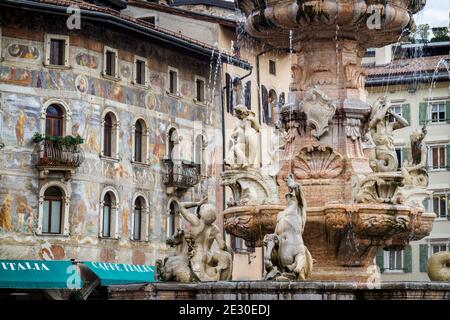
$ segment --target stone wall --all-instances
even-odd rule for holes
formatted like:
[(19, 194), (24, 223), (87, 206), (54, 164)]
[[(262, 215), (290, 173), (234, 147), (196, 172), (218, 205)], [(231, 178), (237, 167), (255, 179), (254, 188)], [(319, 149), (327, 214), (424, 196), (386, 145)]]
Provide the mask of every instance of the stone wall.
[(144, 300), (183, 300), (187, 299), (196, 300), (370, 300), (377, 299), (398, 300), (415, 300), (419, 299), (440, 300), (450, 300), (450, 283), (398, 282), (390, 282), (382, 283), (378, 289), (368, 289), (367, 284), (360, 284), (349, 282), (302, 282), (236, 281), (234, 282), (224, 282), (189, 284), (165, 283), (156, 283), (145, 285), (134, 285), (112, 286), (108, 288), (109, 299)]
[[(209, 79), (210, 61), (197, 58), (188, 53), (154, 44), (129, 34), (122, 34), (109, 28), (82, 22), (82, 29), (68, 32), (64, 19), (46, 14), (39, 15), (10, 10), (0, 13), (0, 47), (3, 60), (0, 65), (0, 141), (6, 145), (0, 152), (0, 216), (11, 221), (11, 226), (0, 227), (0, 259), (73, 259), (142, 264), (153, 264), (155, 259), (166, 255), (167, 213), (169, 196), (162, 181), (163, 171), (162, 159), (166, 157), (167, 130), (172, 126), (177, 127), (183, 138), (186, 160), (193, 160), (194, 140), (199, 133), (205, 135), (208, 145), (204, 151), (207, 162), (206, 175), (201, 187), (174, 195), (185, 200), (199, 199), (198, 191), (207, 192), (211, 203), (220, 202), (217, 179), (219, 166), (213, 165), (221, 158), (220, 113), (220, 79), (217, 79), (217, 88), (206, 89), (206, 98), (213, 96), (212, 104), (195, 103), (195, 75)], [(37, 132), (42, 132), (45, 124), (45, 104), (51, 100), (63, 104), (70, 110), (70, 127), (66, 128), (66, 134), (79, 135), (86, 140), (82, 146), (86, 158), (69, 181), (61, 181), (60, 177), (40, 179), (36, 168), (37, 148), (30, 138)], [(39, 216), (39, 193), (43, 185), (54, 180), (70, 189), (69, 235), (36, 235)], [(118, 193), (119, 239), (103, 239), (99, 237), (99, 219), (101, 194), (108, 186)], [(101, 158), (102, 115), (107, 108), (117, 114), (120, 125), (118, 146), (119, 160), (113, 161)], [(69, 68), (45, 67), (45, 35), (49, 33), (70, 36)], [(138, 194), (143, 195), (148, 203), (148, 238), (143, 241), (130, 241), (131, 217), (133, 210), (133, 198)], [(132, 162), (132, 135), (134, 122), (140, 117), (148, 124), (148, 165), (139, 165)], [(118, 69), (120, 80), (111, 80), (102, 75), (104, 45), (117, 49), (119, 58)], [(148, 65), (148, 87), (132, 84), (134, 55), (146, 58)], [(176, 97), (166, 94), (169, 65), (178, 69), (180, 97)]]

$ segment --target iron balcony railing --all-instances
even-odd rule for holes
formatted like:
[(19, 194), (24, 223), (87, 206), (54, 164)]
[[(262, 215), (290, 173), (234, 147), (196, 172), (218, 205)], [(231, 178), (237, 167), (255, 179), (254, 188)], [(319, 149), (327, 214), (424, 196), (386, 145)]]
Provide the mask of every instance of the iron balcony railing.
[(164, 162), (166, 170), (165, 174), (163, 176), (163, 181), (167, 186), (179, 188), (184, 189), (192, 187), (198, 184), (200, 180), (201, 175), (200, 168), (200, 164), (196, 164), (185, 160), (180, 160), (164, 159)]
[(38, 163), (38, 166), (55, 167), (67, 167), (74, 168), (79, 167), (84, 160), (84, 154), (82, 150), (79, 145), (70, 145), (68, 146), (59, 144), (54, 141), (42, 141), (39, 143), (40, 147)]

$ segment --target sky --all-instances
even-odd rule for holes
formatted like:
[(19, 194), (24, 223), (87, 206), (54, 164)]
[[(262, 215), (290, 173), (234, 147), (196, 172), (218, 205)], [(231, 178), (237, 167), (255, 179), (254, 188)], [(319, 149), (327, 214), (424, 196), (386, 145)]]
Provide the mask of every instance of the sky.
[(425, 7), (422, 11), (415, 15), (415, 19), (416, 25), (423, 24), (428, 24), (432, 27), (437, 27), (444, 26), (449, 27), (450, 0), (427, 0), (427, 3)]

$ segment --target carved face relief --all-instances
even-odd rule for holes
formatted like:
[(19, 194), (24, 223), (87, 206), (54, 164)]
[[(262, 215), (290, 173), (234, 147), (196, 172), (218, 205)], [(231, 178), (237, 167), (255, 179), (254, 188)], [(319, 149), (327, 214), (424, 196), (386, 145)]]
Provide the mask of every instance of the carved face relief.
[(311, 125), (315, 128), (312, 131), (312, 135), (318, 139), (328, 130), (328, 126), (329, 122), (335, 114), (336, 109), (336, 105), (321, 91), (315, 87), (311, 87), (306, 93), (304, 98), (301, 103), (303, 107), (303, 111), (307, 117), (307, 125)]

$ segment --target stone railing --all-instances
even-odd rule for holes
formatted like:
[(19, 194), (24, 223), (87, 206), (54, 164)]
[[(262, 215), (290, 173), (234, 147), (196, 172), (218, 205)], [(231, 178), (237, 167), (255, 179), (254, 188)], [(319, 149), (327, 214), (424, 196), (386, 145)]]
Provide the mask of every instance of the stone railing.
[(165, 174), (163, 176), (163, 182), (169, 187), (173, 187), (182, 189), (186, 189), (194, 186), (198, 184), (200, 180), (200, 165), (188, 161), (182, 160), (164, 159), (164, 162), (166, 170)]

